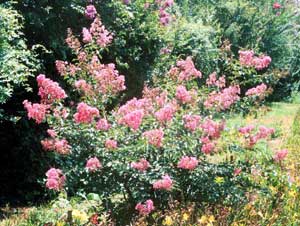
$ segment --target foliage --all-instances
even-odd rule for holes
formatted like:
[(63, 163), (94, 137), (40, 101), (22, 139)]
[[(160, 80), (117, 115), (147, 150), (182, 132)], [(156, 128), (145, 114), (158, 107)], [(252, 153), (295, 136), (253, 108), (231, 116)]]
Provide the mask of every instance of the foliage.
[[(1, 21), (0, 19), (0, 72), (1, 76), (0, 97), (0, 104), (4, 104), (13, 94), (16, 89), (25, 86), (27, 90), (31, 90), (28, 84), (28, 78), (33, 76), (37, 69), (38, 65), (36, 58), (32, 51), (28, 49), (25, 38), (22, 32), (23, 26), (23, 19), (21, 15), (11, 8), (7, 7), (4, 4), (0, 6)], [(1, 111), (1, 115), (5, 112)]]

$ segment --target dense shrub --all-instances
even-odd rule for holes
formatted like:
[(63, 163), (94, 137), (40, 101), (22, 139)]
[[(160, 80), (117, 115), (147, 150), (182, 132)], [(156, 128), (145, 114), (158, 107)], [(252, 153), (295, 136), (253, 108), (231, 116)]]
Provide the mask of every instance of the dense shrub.
[[(78, 39), (69, 29), (66, 41), (76, 57), (72, 62), (56, 61), (57, 71), (74, 89), (67, 94), (57, 83), (41, 74), (37, 78), (40, 99), (40, 103), (23, 102), (29, 117), (39, 123), (46, 121), (50, 127), (48, 131), (49, 137), (41, 141), (45, 151), (54, 151), (58, 161), (56, 165), (47, 171), (46, 187), (56, 191), (64, 189), (70, 194), (79, 194), (98, 193), (103, 200), (106, 210), (114, 209), (113, 215), (123, 224), (129, 218), (134, 209), (142, 215), (148, 215), (155, 209), (167, 208), (170, 200), (177, 200), (183, 202), (197, 202), (220, 203), (226, 205), (234, 205), (246, 200), (246, 190), (252, 187), (247, 178), (238, 176), (241, 170), (248, 172), (251, 166), (247, 160), (234, 161), (230, 160), (211, 161), (210, 156), (230, 155), (235, 152), (252, 149), (259, 140), (267, 138), (275, 130), (260, 126), (258, 131), (251, 127), (240, 130), (245, 137), (244, 141), (222, 143), (222, 138), (227, 132), (222, 115), (240, 101), (240, 89), (238, 84), (226, 87), (226, 79), (213, 74), (206, 79), (195, 67), (191, 57), (179, 60), (165, 75), (156, 77), (151, 87), (144, 87), (142, 99), (133, 98), (121, 106), (117, 106), (112, 113), (107, 112), (107, 108), (120, 94), (125, 88), (124, 76), (119, 74), (114, 64), (100, 61), (103, 52), (112, 42), (112, 35), (101, 22), (99, 16), (95, 16), (93, 22), (83, 33), (83, 38)], [(251, 102), (264, 97), (267, 88), (263, 84), (248, 91), (245, 100)], [(72, 97), (78, 95), (79, 104), (73, 103)], [(122, 216), (123, 210), (127, 213)]]

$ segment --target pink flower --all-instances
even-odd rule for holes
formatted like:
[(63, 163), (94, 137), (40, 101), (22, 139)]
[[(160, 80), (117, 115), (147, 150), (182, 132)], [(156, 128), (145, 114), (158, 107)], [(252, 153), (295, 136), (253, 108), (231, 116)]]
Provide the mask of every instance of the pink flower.
[(77, 109), (77, 113), (74, 114), (74, 119), (76, 123), (91, 123), (94, 118), (95, 117), (99, 116), (99, 112), (97, 108), (92, 107), (82, 102), (78, 104)]
[(50, 168), (46, 173), (47, 179), (46, 183), (46, 187), (49, 189), (58, 191), (62, 189), (65, 183), (65, 177), (60, 169)]
[(100, 19), (97, 17), (96, 17), (91, 25), (90, 30), (91, 35), (96, 39), (96, 43), (101, 47), (104, 48), (109, 44), (111, 43), (113, 38), (112, 34), (107, 31), (105, 27), (102, 23)]
[(126, 125), (135, 131), (139, 128), (142, 122), (144, 115), (144, 111), (142, 110), (136, 110), (127, 114), (122, 118), (119, 121), (120, 124)]
[(198, 165), (198, 160), (194, 157), (183, 156), (179, 162), (177, 166), (179, 168), (190, 170), (194, 170)]
[(143, 135), (151, 145), (152, 145), (159, 148), (160, 147), (162, 146), (162, 142), (164, 134), (163, 130), (161, 129), (155, 129), (153, 130), (147, 131), (143, 133)]
[(49, 139), (45, 139), (41, 141), (42, 146), (45, 151), (54, 151), (60, 154), (68, 154), (72, 151), (70, 151), (71, 148), (66, 139), (60, 139), (62, 140), (51, 138)]
[(88, 5), (85, 10), (85, 15), (87, 18), (92, 19), (96, 17), (97, 13), (96, 9), (94, 5)]
[(185, 115), (183, 116), (184, 126), (185, 128), (193, 132), (197, 129), (200, 125), (201, 116), (195, 115)]
[(41, 74), (38, 76), (37, 77), (37, 81), (39, 89), (38, 95), (41, 97), (42, 101), (42, 103), (52, 103), (56, 100), (58, 100), (66, 98), (67, 96), (64, 90), (60, 87), (58, 83), (53, 81), (52, 80), (45, 77), (45, 75)]
[(96, 125), (96, 129), (103, 131), (107, 131), (111, 128), (111, 124), (104, 118), (103, 118), (99, 120)]
[(186, 60), (181, 60), (177, 62), (177, 65), (180, 70), (180, 72), (178, 76), (179, 81), (190, 80), (194, 78), (200, 78), (202, 77), (202, 73), (196, 69), (193, 62), (191, 57), (187, 57)]
[(97, 81), (97, 84), (99, 92), (103, 94), (116, 94), (126, 89), (125, 82), (125, 78), (123, 75), (119, 75), (119, 71), (115, 70), (115, 64), (101, 65), (99, 63), (98, 67), (93, 69), (92, 73)]
[(77, 89), (82, 91), (86, 93), (87, 94), (91, 94), (92, 92), (92, 86), (85, 81), (84, 79), (81, 79), (75, 82), (75, 86)]
[(153, 187), (156, 191), (158, 189), (161, 190), (171, 190), (173, 183), (170, 177), (168, 176), (170, 175), (166, 175), (161, 178), (163, 179), (157, 180), (157, 181), (153, 183)]
[(188, 92), (184, 86), (181, 85), (177, 87), (176, 92), (176, 98), (180, 101), (185, 104), (186, 103), (187, 103), (191, 102), (192, 98), (192, 97), (189, 92)]
[(139, 203), (138, 203), (135, 208), (138, 212), (139, 210), (139, 214), (142, 215), (147, 215), (151, 213), (155, 208), (153, 204), (153, 201), (150, 199), (146, 201), (145, 204)]
[(55, 130), (51, 129), (48, 129), (47, 132), (49, 135), (49, 136), (53, 138), (57, 136), (57, 132), (56, 134)]
[(222, 130), (224, 130), (225, 123), (224, 122), (220, 123), (215, 122), (209, 119), (206, 119), (202, 125), (201, 124), (201, 129), (202, 127), (204, 133), (208, 136), (213, 139), (219, 138)]
[(288, 154), (288, 150), (285, 149), (277, 151), (273, 157), (274, 161), (279, 162), (285, 159)]
[(248, 66), (252, 66), (252, 62), (254, 55), (254, 51), (252, 50), (247, 50), (243, 51), (241, 50), (237, 53), (239, 53), (239, 60), (241, 65)]
[(212, 92), (204, 103), (204, 106), (208, 109), (210, 109), (214, 107), (218, 110), (224, 110), (228, 109), (236, 102), (241, 98), (239, 96), (240, 92), (240, 88), (237, 84), (236, 86), (231, 86), (222, 90), (219, 92)]
[(203, 144), (201, 148), (201, 151), (205, 154), (209, 154), (214, 150), (215, 146), (216, 145), (212, 142), (210, 141), (208, 142)]
[(49, 109), (49, 105), (41, 104), (33, 103), (35, 104), (33, 104), (27, 100), (24, 100), (23, 103), (24, 107), (27, 111), (27, 114), (29, 119), (31, 118), (35, 120), (37, 122), (35, 123), (41, 124), (39, 123), (43, 122), (46, 117), (47, 111)]
[(67, 68), (68, 62), (64, 61), (57, 60), (55, 61), (56, 69), (60, 75), (65, 75), (67, 72)]
[(162, 123), (167, 122), (171, 120), (172, 120), (173, 116), (176, 111), (176, 109), (174, 105), (172, 104), (166, 104), (165, 106), (156, 112), (155, 111), (155, 116), (158, 121)]
[(261, 139), (267, 138), (268, 136), (273, 134), (275, 133), (275, 129), (273, 128), (268, 128), (264, 126), (260, 126), (259, 128), (259, 132), (257, 134), (258, 138)]
[(110, 139), (109, 139), (105, 141), (105, 147), (108, 149), (117, 149), (117, 141)]
[(234, 176), (238, 176), (242, 171), (242, 169), (240, 168), (236, 168), (234, 171)]
[(248, 96), (260, 96), (264, 95), (267, 89), (267, 86), (263, 83), (255, 87), (248, 90), (247, 91), (245, 95)]
[(95, 158), (91, 158), (87, 161), (86, 166), (86, 167), (89, 172), (93, 172), (97, 170), (98, 169), (102, 168), (102, 166), (100, 162), (97, 157), (93, 157)]
[(255, 128), (254, 125), (249, 125), (244, 127), (243, 127), (239, 129), (239, 132), (244, 135), (250, 134), (253, 129)]
[(276, 1), (273, 5), (273, 9), (278, 9), (282, 8), (281, 4), (277, 2)]
[(142, 172), (147, 170), (150, 166), (149, 162), (145, 159), (143, 158), (138, 161), (140, 162), (133, 162), (131, 163), (131, 167), (138, 170)]
[(85, 43), (89, 43), (92, 42), (92, 36), (87, 28), (84, 27), (82, 31), (83, 38), (83, 42)]
[(210, 74), (208, 79), (206, 80), (206, 84), (209, 86), (216, 86), (220, 88), (224, 88), (226, 84), (225, 76), (224, 75), (218, 79), (217, 80), (217, 76), (216, 72), (212, 72), (214, 73)]

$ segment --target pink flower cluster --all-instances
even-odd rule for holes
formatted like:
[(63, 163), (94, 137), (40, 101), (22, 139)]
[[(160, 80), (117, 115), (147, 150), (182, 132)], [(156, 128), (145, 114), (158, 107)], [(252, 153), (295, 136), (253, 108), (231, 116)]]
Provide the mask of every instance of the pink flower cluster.
[(219, 92), (215, 92), (215, 91), (211, 93), (210, 94), (208, 98), (204, 103), (204, 106), (208, 109), (210, 109), (214, 107), (218, 110), (224, 110), (228, 109), (236, 102), (241, 98), (239, 97), (240, 91), (240, 87), (237, 85), (233, 86), (231, 86), (222, 90)]
[(215, 147), (215, 143), (208, 138), (210, 137), (204, 137), (202, 138), (201, 139), (202, 144), (201, 151), (205, 154), (209, 154), (213, 151)]
[(249, 50), (241, 51), (240, 49), (239, 54), (239, 58), (240, 64), (246, 66), (250, 66), (254, 67), (258, 70), (261, 70), (268, 67), (272, 60), (271, 57), (263, 55), (256, 57), (258, 56), (254, 56), (254, 52), (253, 50)]
[(263, 96), (267, 90), (267, 86), (263, 83), (255, 87), (248, 90), (247, 91), (245, 95), (248, 96)]
[(119, 124), (125, 125), (129, 127), (135, 131), (139, 128), (142, 123), (142, 122), (144, 115), (144, 111), (142, 110), (135, 110), (135, 111), (128, 113), (123, 117), (119, 120)]
[(102, 164), (100, 162), (97, 157), (93, 157), (93, 158), (88, 159), (86, 165), (86, 169), (90, 172), (94, 172), (99, 169), (102, 168)]
[(193, 157), (183, 156), (180, 160), (177, 166), (179, 168), (185, 169), (188, 170), (193, 170), (198, 166), (198, 162), (197, 158)]
[(264, 139), (273, 134), (274, 132), (275, 134), (275, 129), (273, 128), (268, 128), (264, 126), (260, 126), (258, 129), (257, 133), (255, 134), (252, 133), (255, 127), (253, 125), (249, 125), (244, 127), (243, 127), (239, 129), (239, 132), (244, 135), (245, 138), (247, 142), (249, 147), (253, 147), (259, 140)]
[(172, 67), (168, 72), (171, 77), (179, 80), (180, 81), (188, 81), (195, 78), (200, 78), (202, 77), (202, 73), (196, 69), (191, 57), (187, 57), (186, 60), (179, 60), (177, 63), (177, 67)]
[(90, 106), (82, 102), (78, 104), (77, 109), (77, 113), (74, 114), (74, 119), (76, 123), (91, 123), (95, 117), (99, 116), (99, 112), (97, 108), (93, 107)]
[(131, 163), (131, 167), (139, 171), (143, 172), (147, 170), (150, 166), (149, 162), (146, 159), (142, 158), (137, 162), (133, 162)]
[(157, 181), (153, 183), (153, 188), (156, 190), (171, 190), (172, 186), (173, 186), (173, 182), (169, 176), (170, 175), (165, 175), (161, 178), (163, 179), (157, 180)]
[(148, 199), (150, 200), (147, 200), (144, 204), (140, 203), (138, 203), (135, 207), (135, 208), (139, 213), (141, 215), (149, 215), (155, 208), (152, 200)]
[(45, 77), (45, 75), (41, 74), (38, 76), (37, 77), (37, 81), (39, 89), (38, 94), (41, 98), (41, 102), (44, 103), (52, 103), (56, 100), (63, 99), (67, 97), (67, 96), (64, 90), (60, 87), (58, 83), (53, 81), (52, 80)]
[(97, 13), (97, 11), (94, 5), (88, 5), (85, 10), (85, 16), (90, 19), (94, 19), (96, 17)]
[(65, 40), (68, 45), (71, 49), (77, 53), (80, 51), (81, 47), (80, 41), (74, 36), (72, 31), (69, 27), (67, 31), (67, 36), (66, 40)]
[(92, 94), (92, 86), (85, 81), (87, 80), (81, 79), (75, 82), (75, 87), (79, 90), (83, 91), (86, 94)]
[(154, 114), (157, 120), (162, 123), (165, 123), (172, 120), (174, 113), (175, 115), (176, 110), (176, 106), (174, 104), (170, 103), (168, 104), (167, 104), (156, 112), (154, 113), (156, 114)]
[(65, 177), (60, 169), (52, 168), (46, 172), (47, 179), (46, 183), (46, 187), (49, 189), (58, 191), (62, 189), (65, 183), (66, 177)]
[(163, 130), (161, 129), (152, 129), (154, 130), (150, 130), (143, 133), (143, 136), (147, 139), (148, 143), (154, 146), (159, 148), (160, 147), (162, 146), (162, 142), (164, 134)]
[(118, 145), (117, 146), (117, 141), (110, 139), (109, 139), (105, 141), (105, 147), (108, 149), (112, 149), (110, 150), (117, 149)]
[(280, 162), (285, 159), (288, 154), (288, 150), (284, 149), (282, 150), (277, 151), (273, 157), (274, 161), (279, 162)]
[(192, 96), (189, 91), (187, 91), (186, 87), (181, 85), (179, 85), (176, 90), (176, 97), (180, 102), (184, 104), (188, 103), (192, 101)]
[(24, 100), (23, 103), (24, 107), (27, 111), (27, 114), (29, 119), (31, 118), (33, 119), (39, 124), (44, 121), (45, 118), (48, 110), (50, 106), (48, 105), (35, 103), (33, 104), (27, 100)]
[(101, 47), (104, 48), (109, 44), (111, 43), (113, 38), (112, 34), (107, 31), (105, 27), (102, 23), (100, 19), (101, 18), (96, 17), (91, 25), (89, 32), (90, 32), (92, 36), (96, 39), (96, 43)]
[(126, 89), (125, 82), (125, 78), (123, 75), (119, 75), (119, 72), (115, 69), (115, 65), (111, 63), (112, 64), (105, 65), (101, 65), (98, 69), (93, 71), (93, 73), (98, 83), (100, 93), (105, 94), (109, 93), (114, 94), (116, 94)]
[(223, 131), (225, 126), (225, 122), (217, 123), (210, 119), (206, 119), (201, 126), (201, 127), (203, 130), (203, 131), (209, 138), (214, 139), (218, 139), (220, 137), (221, 133), (221, 131)]
[(111, 124), (104, 118), (103, 118), (99, 120), (98, 121), (96, 125), (96, 129), (99, 130), (103, 131), (107, 131), (111, 128)]
[(48, 138), (41, 141), (42, 146), (45, 151), (54, 151), (60, 154), (68, 154), (71, 152), (71, 148), (66, 139), (56, 139), (58, 138), (50, 137), (52, 138)]
[(183, 118), (184, 123), (184, 127), (192, 132), (194, 132), (198, 127), (199, 129), (201, 118), (201, 116), (195, 115), (184, 115)]
[(159, 6), (160, 4), (159, 13), (160, 22), (163, 26), (167, 26), (171, 21), (171, 16), (166, 10), (174, 5), (174, 0), (156, 0), (156, 2)]
[(217, 75), (216, 72), (213, 72), (213, 73), (208, 76), (210, 77), (206, 80), (206, 84), (209, 86), (215, 86), (219, 88), (224, 88), (226, 86), (226, 82), (225, 77), (224, 75), (217, 79)]

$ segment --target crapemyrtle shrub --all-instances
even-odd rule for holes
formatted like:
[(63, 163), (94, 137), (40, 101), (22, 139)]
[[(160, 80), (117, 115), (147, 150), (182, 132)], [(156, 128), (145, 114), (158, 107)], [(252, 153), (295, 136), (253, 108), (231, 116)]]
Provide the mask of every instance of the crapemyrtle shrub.
[[(260, 126), (258, 130), (250, 129), (245, 132), (245, 141), (236, 142), (239, 148), (221, 142), (228, 131), (223, 115), (241, 101), (239, 84), (227, 86), (226, 78), (213, 74), (206, 79), (195, 66), (191, 56), (177, 61), (164, 76), (156, 76), (152, 86), (144, 86), (142, 98), (134, 98), (108, 112), (107, 107), (126, 89), (124, 76), (119, 73), (115, 64), (101, 61), (101, 55), (113, 42), (113, 33), (103, 25), (100, 17), (92, 6), (87, 7), (86, 16), (92, 17), (91, 24), (85, 28), (80, 36), (68, 29), (67, 43), (75, 57), (71, 62), (57, 60), (56, 65), (58, 72), (71, 87), (70, 92), (65, 92), (58, 83), (41, 74), (37, 78), (39, 102), (33, 103), (25, 99), (23, 103), (29, 118), (40, 124), (46, 121), (50, 127), (47, 131), (48, 136), (41, 141), (44, 150), (56, 156), (57, 162), (46, 173), (45, 187), (53, 191), (66, 190), (70, 195), (96, 193), (102, 198), (106, 210), (114, 210), (112, 213), (117, 220), (123, 223), (132, 218), (132, 214), (149, 215), (155, 208), (160, 209), (167, 208), (170, 200), (177, 200), (183, 202), (204, 202), (231, 205), (246, 201), (246, 189), (252, 187), (247, 178), (237, 176), (242, 170), (248, 173), (250, 165), (242, 162), (236, 162), (231, 158), (222, 159), (222, 156), (229, 155), (237, 149), (244, 150), (252, 149), (259, 140), (267, 138), (275, 130)], [(262, 84), (249, 90), (246, 98), (248, 102), (263, 98), (266, 92), (266, 86)], [(212, 156), (220, 156), (220, 161), (213, 161)], [(76, 92), (78, 97), (72, 100)]]

